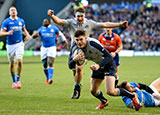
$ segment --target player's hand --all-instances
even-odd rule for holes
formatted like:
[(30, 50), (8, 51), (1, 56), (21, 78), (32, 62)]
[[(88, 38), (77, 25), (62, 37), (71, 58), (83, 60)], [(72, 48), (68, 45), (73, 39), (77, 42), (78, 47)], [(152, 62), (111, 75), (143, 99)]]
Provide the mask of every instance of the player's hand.
[(84, 53), (82, 52), (78, 52), (78, 50), (76, 54), (73, 58), (73, 60), (76, 61), (83, 61), (85, 57), (84, 58)]
[(116, 53), (115, 52), (111, 52), (111, 56), (114, 58), (116, 55)]
[(128, 27), (128, 21), (125, 21), (121, 23), (120, 26), (121, 27)]
[(50, 17), (54, 14), (54, 10), (49, 9), (48, 12), (48, 16), (50, 16)]
[(11, 30), (9, 32), (8, 30), (8, 35), (13, 35), (13, 32), (15, 31)]
[(27, 36), (24, 38), (24, 42), (28, 41), (31, 37), (32, 36)]
[(94, 64), (90, 66), (90, 69), (96, 71), (100, 68), (99, 64)]

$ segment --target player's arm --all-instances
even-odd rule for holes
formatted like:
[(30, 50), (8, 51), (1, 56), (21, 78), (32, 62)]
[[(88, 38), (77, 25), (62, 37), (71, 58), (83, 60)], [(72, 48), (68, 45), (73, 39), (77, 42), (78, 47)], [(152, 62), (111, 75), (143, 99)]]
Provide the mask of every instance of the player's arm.
[(148, 86), (144, 84), (140, 83), (139, 83), (137, 84), (139, 89), (142, 89), (146, 91), (151, 94), (155, 92)]
[(35, 39), (35, 38), (39, 37), (39, 33), (36, 31), (35, 30), (31, 36), (31, 38)]
[(95, 70), (95, 71), (99, 69), (99, 68), (104, 66), (105, 64), (109, 63), (111, 56), (107, 50), (99, 44), (93, 41), (91, 41), (90, 44), (97, 49), (103, 54), (104, 58), (99, 64), (95, 64), (91, 65), (90, 69)]
[(49, 9), (48, 11), (48, 15), (53, 21), (54, 22), (59, 25), (63, 25), (61, 26), (65, 25), (65, 21), (62, 19), (61, 19), (54, 15), (54, 10)]
[(13, 30), (8, 31), (8, 32), (2, 30), (4, 29), (1, 29), (0, 34), (0, 36), (4, 36), (11, 35), (13, 34)]
[(24, 25), (23, 30), (25, 36), (24, 41), (28, 41), (31, 37), (26, 28), (25, 27)]
[(124, 27), (128, 27), (128, 21), (123, 21), (125, 22), (117, 23), (111, 22), (107, 22), (101, 23), (101, 28), (113, 28)]
[(64, 35), (60, 30), (58, 34), (58, 35), (63, 43), (65, 44), (65, 49), (68, 50), (69, 48), (68, 41), (67, 41), (65, 36)]
[(115, 52), (111, 52), (112, 57), (115, 57), (117, 53), (118, 54), (123, 48), (123, 45), (121, 40), (119, 36), (117, 35), (114, 36), (117, 37), (117, 50)]

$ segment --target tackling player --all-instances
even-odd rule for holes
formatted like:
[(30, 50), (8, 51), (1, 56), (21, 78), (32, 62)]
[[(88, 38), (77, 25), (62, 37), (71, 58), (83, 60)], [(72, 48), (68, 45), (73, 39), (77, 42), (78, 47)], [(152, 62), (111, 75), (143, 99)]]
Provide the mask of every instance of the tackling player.
[(126, 96), (130, 98), (133, 102), (136, 110), (139, 110), (140, 105), (139, 104), (135, 97), (135, 95), (129, 92), (123, 88), (115, 88), (115, 78), (116, 68), (115, 63), (112, 57), (108, 51), (101, 45), (99, 41), (93, 38), (86, 37), (85, 35), (85, 31), (81, 30), (77, 30), (75, 33), (75, 40), (76, 44), (75, 47), (77, 47), (81, 49), (82, 51), (73, 57), (73, 60), (70, 60), (70, 64), (75, 63), (73, 62), (84, 60), (84, 58), (91, 61), (95, 62), (94, 64), (90, 66), (91, 71), (92, 69), (91, 82), (91, 94), (97, 98), (101, 101), (99, 105), (95, 108), (98, 109), (102, 109), (106, 106), (108, 105), (108, 100), (104, 97), (102, 92), (99, 89), (100, 86), (103, 80), (105, 79), (106, 83), (105, 84), (107, 94), (111, 95), (112, 96)]
[[(24, 41), (28, 41), (26, 40), (30, 39), (30, 36), (28, 32), (25, 27), (25, 24), (23, 19), (17, 16), (17, 10), (13, 5), (11, 8), (10, 6), (9, 13), (10, 17), (9, 17), (3, 21), (1, 29), (1, 32), (12, 32), (13, 30), (13, 34), (9, 35), (7, 35), (7, 52), (10, 64), (10, 71), (12, 78), (13, 81), (12, 88), (21, 88), (20, 78), (22, 69), (22, 63), (24, 50), (23, 35), (23, 31), (26, 36), (24, 39)], [(16, 55), (17, 63), (17, 76), (16, 74), (17, 79), (15, 79), (15, 57)]]
[[(121, 23), (104, 22), (96, 22), (92, 20), (87, 20), (89, 19), (85, 18), (85, 9), (82, 7), (77, 7), (79, 8), (75, 9), (75, 18), (67, 19), (61, 19), (54, 15), (54, 11), (52, 10), (48, 10), (48, 15), (55, 23), (63, 26), (67, 26), (68, 27), (71, 39), (71, 53), (73, 49), (73, 47), (72, 46), (74, 42), (74, 34), (76, 30), (81, 29), (85, 30), (86, 32), (86, 36), (89, 37), (90, 33), (94, 27), (95, 28), (99, 29), (102, 28), (110, 28), (123, 27), (127, 27), (129, 22), (125, 21)], [(73, 70), (73, 73), (75, 77), (75, 86), (74, 91), (72, 97), (72, 99), (78, 99), (80, 96), (81, 86), (82, 74), (82, 70), (83, 66), (76, 66), (76, 63), (71, 66), (69, 64), (69, 68)], [(70, 60), (72, 56), (70, 53), (69, 60)]]
[[(159, 95), (160, 89), (160, 78), (156, 79), (155, 82), (154, 80), (150, 86), (148, 86), (144, 84), (132, 82), (128, 83), (127, 81), (122, 82), (118, 87), (120, 88), (124, 88), (131, 92), (135, 92), (140, 103), (142, 107), (160, 107), (160, 93)], [(122, 99), (127, 107), (130, 108), (132, 108), (133, 110), (134, 106), (132, 102), (131, 99), (125, 96), (122, 96)], [(143, 89), (143, 91), (140, 90)]]
[(120, 35), (118, 35), (115, 33), (113, 33), (111, 28), (105, 28), (105, 30), (104, 28), (105, 32), (101, 33), (99, 37), (99, 40), (101, 44), (102, 44), (104, 48), (108, 50), (111, 54), (116, 64), (116, 68), (117, 72), (116, 70), (116, 75), (115, 86), (117, 86), (119, 80), (118, 73), (120, 63), (119, 60), (119, 54), (118, 54), (123, 48), (122, 42), (119, 36)]
[(53, 80), (52, 79), (54, 71), (53, 65), (56, 55), (56, 35), (58, 35), (60, 37), (61, 41), (65, 43), (65, 48), (68, 49), (68, 43), (66, 39), (62, 33), (62, 31), (61, 33), (57, 27), (50, 24), (50, 20), (48, 19), (44, 19), (43, 21), (43, 25), (42, 27), (38, 29), (38, 31), (33, 34), (32, 37), (32, 38), (36, 38), (40, 36), (42, 41), (41, 52), (41, 59), (43, 64), (44, 70), (44, 72), (46, 76), (46, 84), (51, 84)]

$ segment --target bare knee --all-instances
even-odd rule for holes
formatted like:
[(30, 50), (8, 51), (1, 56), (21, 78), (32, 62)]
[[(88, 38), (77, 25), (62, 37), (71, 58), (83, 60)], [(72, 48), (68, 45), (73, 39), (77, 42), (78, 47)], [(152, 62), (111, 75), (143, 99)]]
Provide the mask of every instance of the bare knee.
[(91, 94), (95, 96), (96, 95), (96, 91), (91, 89), (91, 91), (90, 89)]
[(81, 67), (77, 67), (77, 71), (79, 74), (82, 70), (82, 68)]
[(113, 90), (107, 90), (106, 92), (107, 94), (112, 96), (116, 96), (116, 92)]

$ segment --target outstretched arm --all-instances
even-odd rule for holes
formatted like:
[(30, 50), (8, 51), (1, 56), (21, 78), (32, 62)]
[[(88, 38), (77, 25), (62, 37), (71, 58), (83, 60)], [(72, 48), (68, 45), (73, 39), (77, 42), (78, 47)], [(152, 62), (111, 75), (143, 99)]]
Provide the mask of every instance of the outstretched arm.
[(34, 31), (31, 37), (32, 38), (34, 39), (35, 38), (39, 37), (39, 33), (36, 31)]
[(58, 35), (62, 41), (63, 42), (65, 43), (65, 49), (68, 50), (69, 48), (68, 42), (64, 35), (60, 30)]
[(54, 22), (59, 25), (62, 25), (62, 27), (65, 23), (66, 22), (62, 19), (61, 19), (54, 15), (54, 10), (49, 9), (48, 11), (48, 15), (53, 21)]
[(128, 21), (125, 21), (120, 23), (106, 22), (102, 23), (101, 28), (113, 28), (124, 27), (128, 27)]

